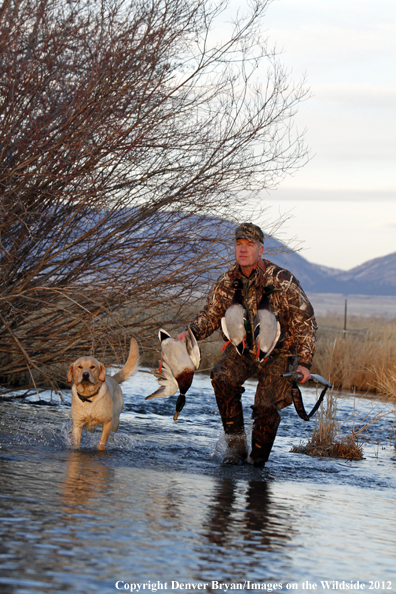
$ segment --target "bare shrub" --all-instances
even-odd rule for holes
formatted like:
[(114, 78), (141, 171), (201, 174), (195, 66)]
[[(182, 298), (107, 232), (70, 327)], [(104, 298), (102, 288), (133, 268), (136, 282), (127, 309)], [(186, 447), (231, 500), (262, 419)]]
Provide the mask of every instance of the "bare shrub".
[(306, 454), (315, 457), (330, 457), (347, 459), (352, 460), (359, 460), (363, 458), (363, 445), (357, 441), (357, 435), (352, 431), (342, 436), (340, 429), (340, 423), (336, 420), (337, 406), (337, 400), (333, 391), (329, 391), (326, 396), (326, 407), (323, 402), (315, 416), (315, 425), (311, 439), (305, 444), (301, 444), (292, 448), (291, 452)]
[(39, 0), (4, 0), (0, 9), (0, 286), (0, 351), (2, 355), (0, 386), (28, 388), (50, 384), (55, 390), (62, 382), (67, 364), (78, 354), (95, 353), (108, 364), (123, 361), (131, 332), (145, 349), (151, 349), (161, 319), (174, 326), (182, 325), (189, 306), (206, 291), (218, 269), (226, 266), (230, 227), (221, 217), (236, 221), (243, 205), (245, 217), (252, 197), (265, 188), (275, 187), (284, 176), (306, 162), (306, 151), (299, 134), (293, 131), (292, 118), (300, 101), (307, 95), (304, 87), (290, 83), (275, 54), (259, 34), (268, 0), (256, 0), (220, 39), (214, 33), (224, 5), (198, 0), (155, 0), (149, 3), (139, 0)]

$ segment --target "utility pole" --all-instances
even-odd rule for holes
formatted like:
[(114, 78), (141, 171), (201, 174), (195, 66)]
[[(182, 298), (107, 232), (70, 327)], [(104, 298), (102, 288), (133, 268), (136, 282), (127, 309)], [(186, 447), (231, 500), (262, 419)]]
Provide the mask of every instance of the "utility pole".
[(346, 338), (347, 326), (347, 299), (345, 299), (344, 317), (344, 328), (343, 335), (344, 339)]

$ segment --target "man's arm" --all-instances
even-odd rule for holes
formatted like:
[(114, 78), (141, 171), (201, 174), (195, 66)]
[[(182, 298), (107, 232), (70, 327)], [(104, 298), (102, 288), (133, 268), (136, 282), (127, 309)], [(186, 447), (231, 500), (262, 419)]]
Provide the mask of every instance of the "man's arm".
[(298, 358), (298, 365), (303, 368), (297, 370), (303, 374), (302, 384), (307, 381), (315, 349), (317, 326), (312, 306), (299, 283), (292, 274), (282, 270), (282, 286), (283, 290), (282, 294), (284, 323), (288, 326), (289, 332), (293, 339), (295, 354)]
[[(234, 291), (228, 281), (227, 273), (220, 277), (213, 287), (207, 298), (206, 304), (200, 313), (196, 317), (193, 322), (189, 325), (193, 333), (197, 340), (203, 340), (209, 336), (220, 327), (221, 319), (224, 315), (231, 302)], [(188, 332), (184, 331), (176, 337), (180, 340), (185, 341)]]

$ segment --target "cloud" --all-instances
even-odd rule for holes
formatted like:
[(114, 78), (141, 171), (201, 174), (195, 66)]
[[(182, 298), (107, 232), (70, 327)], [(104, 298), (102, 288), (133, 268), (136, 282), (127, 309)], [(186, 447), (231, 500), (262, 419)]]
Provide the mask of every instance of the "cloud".
[[(272, 200), (264, 199), (281, 216), (288, 213), (292, 215), (281, 228), (280, 239), (285, 241), (292, 236), (303, 243), (302, 255), (310, 261), (336, 268), (349, 269), (371, 259), (395, 252), (396, 201), (386, 200), (373, 193), (370, 200), (367, 194), (361, 201), (355, 193), (354, 199), (350, 199), (353, 193), (343, 192), (334, 193), (330, 199), (328, 193), (319, 191), (302, 193), (289, 193), (289, 200), (278, 201), (280, 190), (271, 193)], [(389, 225), (383, 218), (389, 215)], [(265, 220), (262, 225), (265, 229)]]
[(384, 228), (389, 228), (387, 227), (396, 228), (396, 220), (392, 220), (394, 221), (385, 221), (377, 222), (375, 225), (375, 227)]
[(394, 1), (378, 0), (376, 3), (362, 0), (337, 1), (325, 0), (299, 0), (281, 0), (270, 5), (265, 22), (269, 36), (283, 52), (282, 60), (298, 72), (307, 72), (310, 82), (335, 80), (348, 82), (352, 80), (363, 82), (372, 79), (378, 84), (388, 84), (392, 81), (396, 86), (396, 71), (394, 67), (394, 57), (396, 50), (396, 5)]
[(323, 60), (328, 64), (339, 62), (340, 58), (349, 61), (374, 59), (378, 56), (382, 56), (395, 51), (396, 26), (385, 25), (372, 29), (368, 28), (359, 30), (355, 28), (353, 23), (341, 27), (332, 26), (324, 21), (314, 25), (306, 23), (299, 29), (295, 28), (291, 30), (274, 28), (269, 29), (270, 38), (276, 40), (282, 40), (287, 52), (291, 51), (309, 56), (309, 63), (321, 62), (323, 65)]
[(380, 107), (388, 106), (394, 109), (396, 101), (396, 86), (388, 86), (359, 83), (354, 84), (338, 83), (332, 83), (330, 84), (313, 84), (311, 88), (313, 96), (319, 99), (328, 99), (345, 102), (350, 101), (356, 103), (356, 101)]
[[(366, 203), (389, 202), (393, 204), (396, 202), (396, 191), (381, 191), (359, 190), (352, 190), (341, 187), (337, 189), (326, 189), (319, 187), (315, 188), (309, 187), (288, 187), (283, 183), (278, 189), (270, 192), (262, 198), (266, 201), (296, 201), (333, 202)], [(391, 224), (394, 224), (392, 219)], [(390, 223), (387, 220), (386, 224)]]

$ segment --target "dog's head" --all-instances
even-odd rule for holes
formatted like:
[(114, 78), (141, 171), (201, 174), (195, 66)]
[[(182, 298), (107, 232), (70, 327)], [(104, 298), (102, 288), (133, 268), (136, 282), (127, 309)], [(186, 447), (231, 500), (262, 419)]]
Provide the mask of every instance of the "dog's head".
[(98, 361), (94, 357), (86, 356), (77, 359), (70, 367), (67, 376), (67, 380), (69, 383), (73, 382), (76, 386), (79, 393), (84, 396), (89, 396), (96, 392), (100, 386), (105, 380), (106, 374), (104, 365)]

